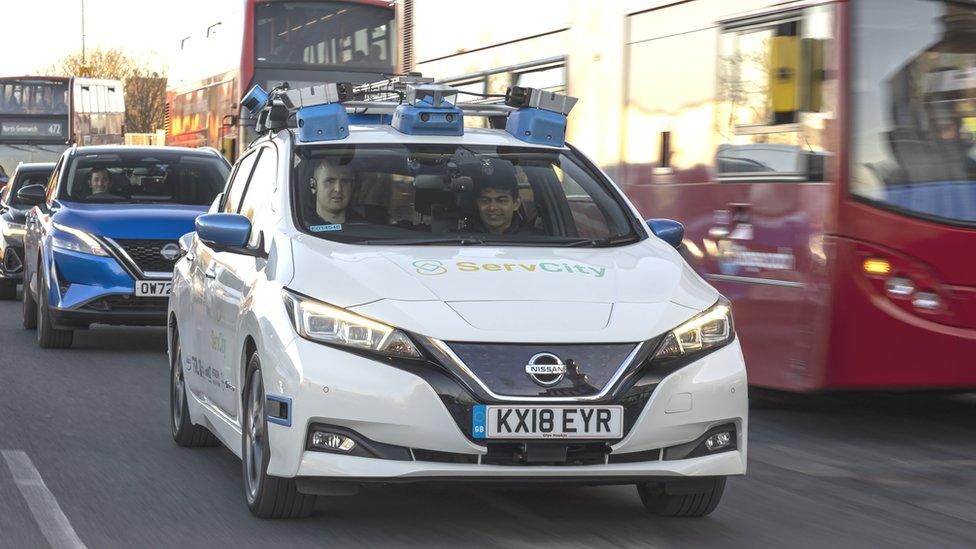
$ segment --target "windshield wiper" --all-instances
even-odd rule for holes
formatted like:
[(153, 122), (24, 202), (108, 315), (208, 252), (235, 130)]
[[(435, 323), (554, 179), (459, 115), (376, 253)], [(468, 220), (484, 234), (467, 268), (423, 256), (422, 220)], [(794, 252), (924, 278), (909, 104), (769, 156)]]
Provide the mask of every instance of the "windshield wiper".
[(465, 237), (450, 237), (452, 238), (402, 239), (380, 239), (364, 240), (357, 243), (362, 244), (380, 244), (403, 245), (428, 245), (453, 244), (465, 246), (472, 245), (484, 245), (485, 241), (480, 239)]
[(606, 247), (635, 242), (640, 239), (636, 234), (627, 235), (597, 239), (579, 239), (557, 244), (553, 244), (554, 246), (569, 247)]

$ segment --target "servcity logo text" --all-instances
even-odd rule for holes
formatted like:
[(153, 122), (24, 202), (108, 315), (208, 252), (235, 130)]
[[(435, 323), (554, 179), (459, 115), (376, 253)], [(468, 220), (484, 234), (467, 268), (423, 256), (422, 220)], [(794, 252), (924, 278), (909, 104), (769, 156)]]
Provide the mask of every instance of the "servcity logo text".
[(445, 262), (437, 260), (419, 260), (412, 263), (419, 275), (430, 276), (442, 275), (451, 271), (464, 272), (495, 272), (504, 273), (508, 272), (573, 274), (600, 278), (604, 277), (607, 271), (607, 267), (596, 267), (578, 263), (543, 262), (482, 263), (470, 261)]

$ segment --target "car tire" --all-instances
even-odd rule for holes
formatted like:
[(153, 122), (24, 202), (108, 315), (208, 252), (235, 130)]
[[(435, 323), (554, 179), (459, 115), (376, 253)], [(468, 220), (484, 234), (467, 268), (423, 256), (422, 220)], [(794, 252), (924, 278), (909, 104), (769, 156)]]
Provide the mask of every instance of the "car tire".
[(39, 279), (38, 286), (40, 290), (37, 302), (37, 340), (40, 347), (46, 349), (58, 349), (67, 348), (71, 346), (73, 342), (73, 330), (56, 329), (53, 325), (47, 300), (47, 286)]
[(37, 329), (37, 305), (30, 290), (29, 280), (25, 271), (25, 277), (23, 282), (22, 303), (22, 324), (25, 329)]
[(637, 491), (646, 510), (653, 515), (672, 517), (700, 517), (705, 516), (713, 512), (721, 500), (726, 483), (726, 477), (712, 477), (700, 479), (694, 479), (694, 489), (670, 490), (667, 483), (645, 483), (637, 485)]
[(174, 329), (170, 384), (170, 420), (172, 436), (177, 445), (183, 447), (214, 447), (219, 445), (219, 441), (210, 430), (203, 426), (192, 424), (188, 410), (187, 395), (182, 368), (182, 356), (178, 330)]
[(265, 408), (265, 397), (261, 372), (261, 365), (259, 355), (255, 352), (249, 359), (245, 379), (243, 403), (242, 464), (244, 494), (248, 507), (252, 514), (260, 518), (300, 518), (310, 516), (314, 510), (317, 496), (299, 493), (295, 479), (270, 476), (266, 473), (270, 455)]
[(16, 280), (11, 281), (9, 280), (0, 281), (0, 300), (12, 300), (16, 299), (16, 294), (17, 284)]

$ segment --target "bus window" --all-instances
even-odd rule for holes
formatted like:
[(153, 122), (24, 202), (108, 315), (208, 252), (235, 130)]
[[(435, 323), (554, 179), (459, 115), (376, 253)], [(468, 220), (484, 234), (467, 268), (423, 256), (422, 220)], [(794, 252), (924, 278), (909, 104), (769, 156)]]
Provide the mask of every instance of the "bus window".
[(825, 21), (830, 17), (815, 8), (801, 12), (792, 12), (777, 20), (725, 29), (720, 38), (720, 55), (718, 81), (719, 104), (715, 115), (718, 141), (715, 156), (715, 169), (720, 179), (783, 180), (806, 181), (823, 179), (825, 120), (833, 117), (826, 109), (823, 96), (828, 75), (824, 68), (824, 51), (832, 31)]
[(300, 2), (277, 2), (259, 5), (256, 12), (255, 51), (257, 64), (261, 66), (348, 66), (390, 70), (393, 66), (393, 13), (389, 8), (341, 2), (304, 3)]
[[(852, 89), (853, 113), (851, 140), (851, 191), (858, 199), (907, 214), (958, 224), (976, 224), (976, 105), (972, 99), (976, 93), (976, 8), (947, 2), (904, 1), (893, 11), (884, 1), (868, 0), (856, 4), (854, 9), (853, 80), (857, 85)], [(899, 29), (897, 40), (891, 37), (891, 28)]]

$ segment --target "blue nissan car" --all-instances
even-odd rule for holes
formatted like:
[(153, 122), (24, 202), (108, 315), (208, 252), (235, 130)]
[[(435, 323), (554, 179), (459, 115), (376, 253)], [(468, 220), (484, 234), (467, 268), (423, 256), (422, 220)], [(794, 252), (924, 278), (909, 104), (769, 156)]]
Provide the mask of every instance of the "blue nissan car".
[(27, 214), (24, 247), (23, 325), (37, 331), (37, 341), (42, 348), (64, 348), (72, 345), (74, 330), (86, 329), (93, 324), (126, 325), (164, 325), (174, 264), (180, 257), (179, 237), (194, 230), (195, 217), (205, 212), (224, 187), (230, 166), (216, 150), (165, 147), (95, 146), (68, 148), (57, 163), (47, 187), (40, 185), (25, 186), (16, 193), (20, 201), (35, 205)]

